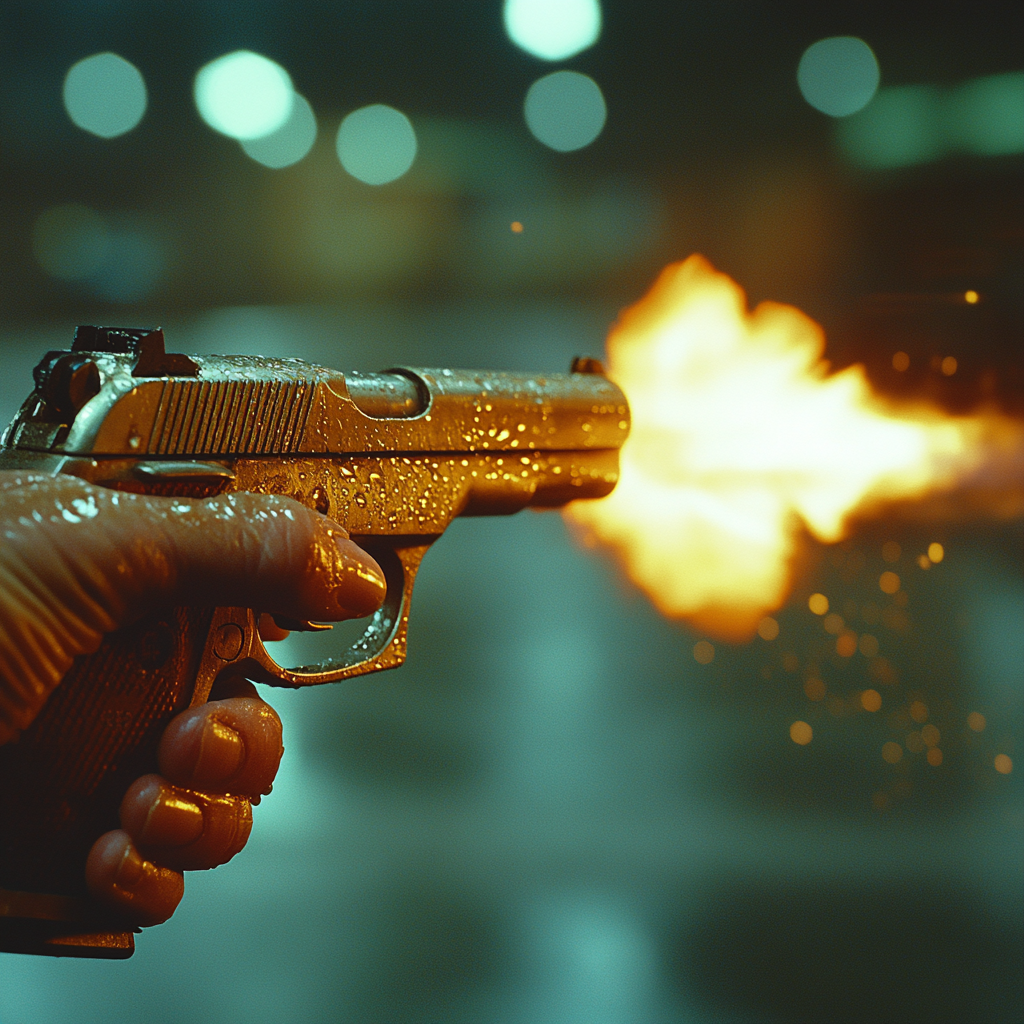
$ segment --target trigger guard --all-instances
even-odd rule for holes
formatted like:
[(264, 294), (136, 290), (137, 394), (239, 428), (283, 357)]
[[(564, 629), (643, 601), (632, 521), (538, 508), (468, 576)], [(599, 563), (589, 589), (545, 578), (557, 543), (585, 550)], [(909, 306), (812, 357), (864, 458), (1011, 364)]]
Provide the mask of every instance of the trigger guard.
[(333, 682), (398, 666), (405, 661), (409, 604), (416, 573), (423, 556), (435, 537), (417, 537), (411, 545), (360, 537), (357, 541), (374, 557), (386, 577), (387, 591), (383, 604), (370, 619), (362, 635), (337, 658), (310, 665), (287, 668), (279, 664), (267, 650), (258, 630), (258, 618), (252, 609), (220, 608), (215, 611), (201, 665), (196, 690), (196, 704), (204, 701), (217, 677), (224, 673), (238, 674), (273, 686), (296, 687)]
[(291, 632), (315, 632), (331, 630), (334, 627), (328, 623), (313, 622), (308, 620), (300, 620), (281, 615), (271, 613), (271, 617), (280, 629)]

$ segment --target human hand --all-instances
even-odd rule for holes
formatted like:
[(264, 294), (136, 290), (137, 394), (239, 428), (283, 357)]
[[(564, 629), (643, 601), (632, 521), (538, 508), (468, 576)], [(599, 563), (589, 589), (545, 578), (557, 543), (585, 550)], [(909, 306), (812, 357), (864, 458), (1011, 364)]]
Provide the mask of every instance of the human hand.
[(130, 786), (120, 806), (121, 829), (106, 833), (92, 846), (86, 866), (86, 880), (92, 894), (143, 926), (160, 923), (170, 917), (184, 894), (183, 870), (210, 869), (228, 861), (244, 847), (252, 827), (252, 805), (269, 792), (283, 752), (281, 722), (274, 710), (259, 697), (252, 683), (236, 677), (218, 685), (214, 700), (176, 715), (163, 734), (158, 753), (159, 774), (145, 775)]
[[(0, 474), (0, 744), (27, 728), (77, 655), (96, 651), (104, 636), (159, 606), (183, 604), (248, 606), (298, 619), (334, 620), (369, 614), (380, 604), (386, 590), (380, 569), (336, 524), (288, 498), (240, 493), (201, 501), (130, 494), (93, 487), (75, 478), (5, 471)], [(87, 879), (94, 894), (117, 905), (139, 924), (153, 924), (169, 916), (182, 895), (181, 869), (222, 864), (243, 846), (251, 826), (250, 803), (269, 788), (281, 754), (279, 719), (240, 679), (210, 704), (184, 712), (167, 729), (159, 754), (160, 776), (146, 776), (131, 786), (121, 807), (123, 829), (103, 836), (90, 853)]]

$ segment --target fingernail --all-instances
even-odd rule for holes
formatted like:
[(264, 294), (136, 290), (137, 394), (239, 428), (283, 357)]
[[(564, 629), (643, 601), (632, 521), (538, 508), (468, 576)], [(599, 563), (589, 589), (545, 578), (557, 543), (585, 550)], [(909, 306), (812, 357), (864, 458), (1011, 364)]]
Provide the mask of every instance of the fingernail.
[(203, 833), (203, 813), (199, 806), (178, 793), (165, 789), (158, 800), (151, 806), (138, 839), (143, 844), (158, 846), (181, 846), (192, 842)]
[(206, 721), (200, 741), (200, 749), (194, 771), (195, 779), (205, 784), (222, 781), (233, 775), (241, 764), (244, 754), (244, 744), (239, 732), (215, 718), (209, 717)]
[(129, 843), (126, 847), (120, 863), (115, 874), (115, 883), (119, 888), (132, 889), (144, 875), (145, 863), (143, 859), (135, 849), (133, 845)]
[(387, 589), (386, 579), (378, 564), (371, 556), (347, 539), (337, 538), (336, 543), (343, 556), (343, 564), (346, 578), (342, 584), (344, 595), (341, 600), (346, 609), (359, 616), (367, 614), (377, 609), (384, 599)]

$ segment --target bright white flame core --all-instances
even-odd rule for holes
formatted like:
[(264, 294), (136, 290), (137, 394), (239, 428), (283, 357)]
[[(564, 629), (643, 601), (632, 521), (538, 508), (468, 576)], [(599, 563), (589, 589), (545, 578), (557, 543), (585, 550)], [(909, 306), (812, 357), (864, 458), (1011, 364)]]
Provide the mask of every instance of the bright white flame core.
[(220, 57), (201, 68), (196, 77), (194, 89), (195, 101), (199, 112), (208, 125), (223, 134), (240, 140), (255, 139), (268, 135), (282, 127), (291, 115), (294, 93), (290, 77), (285, 69), (272, 60), (250, 51), (240, 50)]

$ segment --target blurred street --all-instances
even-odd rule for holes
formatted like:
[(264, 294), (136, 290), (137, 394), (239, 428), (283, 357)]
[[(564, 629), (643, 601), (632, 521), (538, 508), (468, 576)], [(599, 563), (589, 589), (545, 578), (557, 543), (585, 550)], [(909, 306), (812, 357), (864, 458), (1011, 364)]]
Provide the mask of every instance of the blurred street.
[[(1024, 524), (981, 491), (916, 516), (864, 515), (842, 542), (821, 544), (798, 522), (792, 594), (752, 641), (735, 644), (662, 616), (603, 550), (585, 548), (556, 511), (457, 521), (427, 555), (413, 597), (408, 664), (396, 671), (303, 691), (261, 688), (284, 719), (286, 754), (273, 793), (257, 807), (251, 843), (230, 865), (186, 877), (186, 899), (169, 923), (143, 932), (126, 963), (0, 955), (0, 1024), (864, 1024), (1019, 1024), (1024, 1016)], [(939, 418), (988, 412), (1024, 419), (1024, 7), (1017, 2), (875, 5), (858, 3), (630, 4), (622, 0), (456, 1), (217, 0), (156, 5), (131, 0), (12, 0), (0, 10), (0, 427), (32, 390), (32, 368), (48, 350), (69, 348), (76, 324), (164, 328), (169, 352), (295, 357), (345, 371), (411, 366), (566, 372), (574, 355), (602, 357), (609, 329), (671, 263), (699, 252), (758, 302), (792, 303), (824, 328), (829, 374), (860, 363), (878, 403), (930, 404)], [(297, 665), (359, 635), (348, 623), (325, 635), (291, 635), (274, 656)]]

